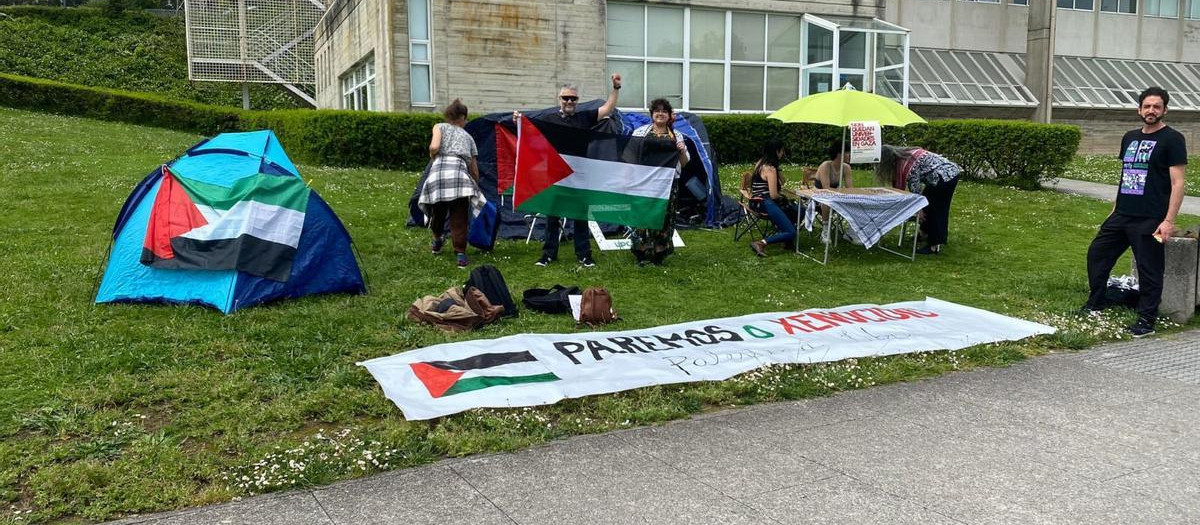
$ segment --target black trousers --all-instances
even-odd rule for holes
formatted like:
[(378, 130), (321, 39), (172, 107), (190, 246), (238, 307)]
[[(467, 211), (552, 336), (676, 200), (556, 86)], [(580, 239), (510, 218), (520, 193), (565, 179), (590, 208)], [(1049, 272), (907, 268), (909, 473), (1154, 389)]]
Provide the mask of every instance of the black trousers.
[(920, 228), (926, 235), (926, 242), (930, 245), (937, 245), (946, 244), (948, 237), (948, 223), (952, 198), (959, 178), (955, 178), (948, 181), (943, 181), (935, 185), (927, 185), (922, 193), (928, 200), (928, 204), (924, 210), (924, 220)]
[[(546, 217), (546, 226), (544, 231), (543, 256), (552, 259), (557, 259), (559, 244), (560, 244), (561, 218), (557, 217)], [(573, 240), (575, 255), (580, 260), (591, 257), (590, 232), (587, 221), (577, 220), (571, 220), (573, 227)]]
[(1138, 217), (1114, 213), (1103, 222), (1087, 253), (1087, 267), (1090, 292), (1087, 307), (1098, 308), (1106, 307), (1105, 294), (1111, 270), (1125, 250), (1131, 248), (1136, 261), (1139, 287), (1139, 297), (1137, 311), (1141, 319), (1153, 324), (1156, 320), (1161, 297), (1164, 268), (1164, 246), (1152, 237), (1162, 219)]

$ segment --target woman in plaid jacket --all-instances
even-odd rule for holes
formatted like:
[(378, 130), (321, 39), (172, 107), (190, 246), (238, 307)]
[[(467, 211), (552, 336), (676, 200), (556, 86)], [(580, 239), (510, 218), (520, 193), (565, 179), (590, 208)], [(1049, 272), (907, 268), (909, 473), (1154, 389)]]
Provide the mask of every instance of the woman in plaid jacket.
[(436, 255), (441, 253), (445, 240), (443, 235), (447, 219), (449, 219), (451, 241), (459, 268), (469, 264), (466, 254), (468, 223), (473, 210), (476, 215), (486, 201), (478, 186), (477, 147), (472, 137), (464, 130), (468, 109), (458, 98), (444, 109), (445, 122), (434, 125), (429, 150), (432, 161), (418, 200), (418, 205), (428, 218), (433, 237), (432, 244), (432, 253)]

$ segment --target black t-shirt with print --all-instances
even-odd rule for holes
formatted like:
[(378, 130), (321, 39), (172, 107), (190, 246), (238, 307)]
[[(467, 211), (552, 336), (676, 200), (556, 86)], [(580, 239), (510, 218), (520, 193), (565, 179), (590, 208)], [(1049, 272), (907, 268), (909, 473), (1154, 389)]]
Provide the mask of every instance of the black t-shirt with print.
[(1186, 141), (1181, 133), (1168, 126), (1148, 135), (1139, 129), (1128, 131), (1122, 139), (1119, 157), (1122, 162), (1122, 174), (1116, 204), (1116, 211), (1124, 215), (1162, 219), (1166, 216), (1171, 190), (1169, 167), (1187, 164)]

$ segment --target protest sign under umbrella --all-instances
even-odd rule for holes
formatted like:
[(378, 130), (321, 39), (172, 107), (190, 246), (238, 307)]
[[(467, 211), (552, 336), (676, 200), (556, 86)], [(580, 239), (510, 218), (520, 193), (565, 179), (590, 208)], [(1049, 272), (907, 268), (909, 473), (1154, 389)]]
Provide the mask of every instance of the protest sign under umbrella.
[[(843, 150), (850, 122), (874, 121), (884, 126), (903, 126), (914, 123), (921, 123), (926, 121), (908, 108), (886, 97), (856, 90), (848, 84), (843, 89), (810, 95), (791, 102), (767, 117), (789, 123), (812, 123), (832, 125), (843, 128), (842, 140)], [(839, 185), (844, 174), (839, 173)]]

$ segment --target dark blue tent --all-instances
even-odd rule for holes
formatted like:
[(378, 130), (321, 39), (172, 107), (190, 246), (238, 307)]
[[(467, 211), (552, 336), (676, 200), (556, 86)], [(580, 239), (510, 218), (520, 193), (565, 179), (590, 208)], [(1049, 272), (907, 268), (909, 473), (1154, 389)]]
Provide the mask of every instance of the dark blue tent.
[[(323, 293), (366, 293), (362, 274), (353, 253), (349, 234), (332, 210), (314, 191), (310, 192), (299, 241), (287, 281), (276, 281), (234, 270), (162, 269), (142, 264), (141, 259), (149, 219), (164, 173), (158, 168), (137, 185), (119, 213), (113, 231), (113, 245), (96, 298), (96, 303), (119, 302), (158, 302), (208, 305), (225, 313), (274, 300)], [(267, 130), (244, 133), (225, 133), (192, 147), (183, 155), (167, 164), (170, 171), (206, 183), (228, 187), (241, 178), (264, 174), (291, 177), (301, 177), (272, 132)]]

